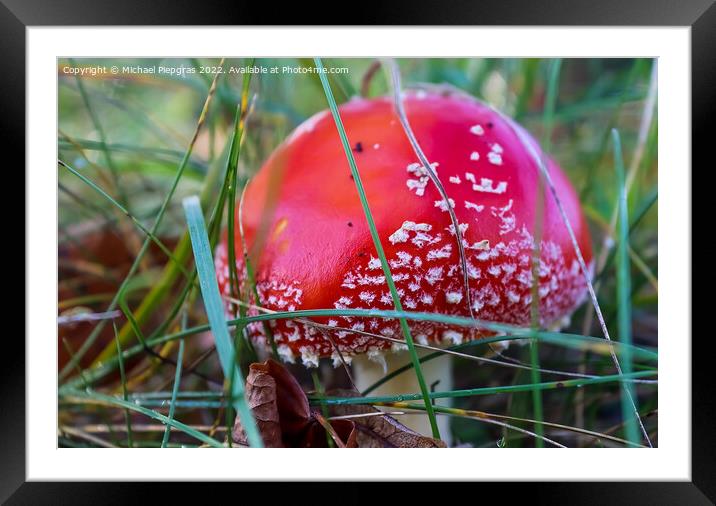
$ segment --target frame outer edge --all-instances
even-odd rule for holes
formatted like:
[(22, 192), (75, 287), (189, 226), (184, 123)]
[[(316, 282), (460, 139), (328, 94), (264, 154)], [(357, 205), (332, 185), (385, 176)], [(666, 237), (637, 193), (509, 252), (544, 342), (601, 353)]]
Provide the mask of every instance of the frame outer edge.
[[(22, 188), (25, 195), (25, 68), (26, 32), (24, 24), (4, 3), (0, 3), (0, 35), (3, 51), (3, 67), (0, 71), (0, 137), (8, 157), (12, 156), (13, 162), (3, 160), (4, 173), (13, 180), (3, 181), (2, 188)], [(25, 481), (26, 472), (25, 439), (25, 343), (26, 335), (24, 329), (27, 306), (25, 304), (25, 314), (21, 319), (17, 316), (8, 320), (22, 321), (23, 333), (15, 329), (21, 325), (11, 325), (3, 334), (3, 354), (13, 359), (3, 361), (0, 367), (0, 455), (0, 502), (2, 502)], [(25, 249), (25, 221), (19, 222), (17, 199), (9, 199), (5, 207), (12, 210), (5, 213), (4, 225), (15, 226), (14, 237), (23, 237), (23, 254)], [(18, 277), (10, 282), (16, 287), (25, 286), (24, 278), (21, 282), (19, 268), (7, 273)], [(26, 260), (22, 259), (25, 273), (27, 267)], [(25, 301), (25, 287), (21, 297)], [(17, 196), (20, 191), (12, 190)], [(16, 183), (15, 178), (21, 179)]]
[[(713, 227), (707, 222), (713, 215), (708, 194), (697, 197), (696, 190), (707, 194), (710, 185), (693, 185), (694, 178), (699, 174), (703, 183), (709, 175), (704, 173), (714, 166), (713, 145), (713, 124), (716, 117), (716, 39), (716, 2), (712, 4), (693, 24), (691, 32), (692, 56), (692, 205), (692, 239), (695, 231), (709, 230)], [(701, 334), (700, 339), (695, 338), (695, 328), (692, 321), (691, 337), (692, 343), (692, 479), (695, 486), (712, 501), (716, 502), (716, 439), (715, 431), (716, 401), (714, 394), (713, 357), (713, 339), (707, 334)], [(704, 289), (705, 296), (696, 291), (692, 275), (692, 319), (696, 314), (702, 319), (707, 318), (710, 300), (708, 292)], [(706, 266), (712, 258), (711, 252), (692, 246), (692, 271), (697, 260)], [(713, 274), (708, 274), (709, 281), (713, 281)], [(705, 285), (706, 279), (700, 282)]]

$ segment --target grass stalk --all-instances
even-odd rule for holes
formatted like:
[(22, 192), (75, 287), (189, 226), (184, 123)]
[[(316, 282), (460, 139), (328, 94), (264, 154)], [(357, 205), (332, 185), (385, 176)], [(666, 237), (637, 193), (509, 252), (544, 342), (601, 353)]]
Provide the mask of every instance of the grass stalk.
[[(618, 374), (601, 376), (596, 378), (581, 378), (569, 380), (511, 385), (456, 390), (441, 392), (429, 392), (429, 399), (456, 398), (530, 391), (536, 388), (542, 390), (553, 390), (567, 388), (579, 388), (591, 385), (610, 383), (622, 383), (626, 380), (650, 377), (656, 375), (657, 371), (638, 371), (627, 374)], [(422, 400), (422, 393), (408, 393), (390, 396), (352, 397), (321, 397), (309, 396), (310, 403), (317, 404), (324, 402), (329, 405), (376, 404), (390, 402), (398, 402), (418, 400)]]
[[(372, 239), (384, 273), (396, 310), (402, 312), (402, 305), (375, 225), (353, 153), (334, 98), (320, 58), (313, 58), (327, 99), (347, 158), (368, 224)], [(398, 318), (406, 341), (423, 399), (425, 403), (432, 431), (433, 437), (440, 439), (440, 435), (434, 411), (428, 397), (429, 391), (422, 373), (410, 330), (406, 318)]]
[[(170, 421), (174, 419), (175, 407), (176, 409), (177, 396), (180, 386), (183, 362), (183, 357), (185, 345), (185, 341), (180, 339), (177, 360), (177, 366), (175, 372), (175, 377), (170, 404), (168, 416)], [(161, 447), (166, 448), (169, 442), (170, 430), (171, 432), (171, 426), (167, 423), (162, 441)]]
[[(627, 203), (627, 187), (619, 132), (613, 128), (612, 134), (618, 193), (617, 252), (617, 280), (618, 332), (622, 343), (631, 345), (631, 284), (629, 250), (629, 225)], [(632, 411), (632, 405), (637, 406), (637, 401), (633, 385), (629, 383), (624, 383), (621, 399), (622, 415), (625, 425), (625, 438), (632, 443), (638, 443), (640, 440), (637, 422)], [(622, 370), (626, 376), (633, 371), (632, 363), (633, 358), (628, 345), (621, 350), (621, 362)]]
[[(585, 350), (611, 357), (612, 347), (620, 350), (626, 345), (618, 341), (606, 342), (603, 338), (548, 331), (535, 332), (531, 329), (443, 314), (386, 310), (342, 309), (317, 309), (288, 312), (278, 312), (249, 316), (244, 319), (227, 321), (229, 326), (274, 320), (332, 316), (348, 316), (368, 318), (376, 317), (393, 319), (404, 318), (414, 321), (427, 321), (459, 326), (468, 328), (475, 327), (505, 335), (480, 339), (481, 344), (535, 338), (545, 343), (578, 350)], [(210, 330), (210, 326), (206, 324), (197, 326), (178, 332), (147, 340), (148, 347), (176, 340)], [(107, 375), (117, 367), (117, 356), (103, 364), (86, 371), (84, 380), (91, 383)], [(658, 352), (644, 347), (636, 347), (631, 345), (633, 357), (641, 360), (656, 362), (658, 358)], [(123, 359), (129, 359), (145, 350), (140, 344), (123, 351)], [(59, 389), (76, 388), (82, 385), (81, 378), (73, 378)]]
[(62, 160), (58, 160), (58, 164), (65, 168), (109, 202), (134, 223), (137, 228), (146, 235), (148, 239), (155, 243), (160, 249), (177, 267), (188, 279), (189, 275), (178, 258), (169, 250), (157, 236), (148, 229), (127, 209), (104, 190), (84, 175)]
[[(247, 276), (247, 280), (257, 305), (260, 303), (260, 299), (256, 282), (254, 271), (246, 243), (243, 227), (243, 206), (245, 194), (250, 181), (247, 181), (243, 189), (239, 203), (238, 213), (239, 217), (239, 232), (241, 243), (242, 253), (246, 268)], [(268, 321), (263, 321), (263, 327), (264, 333), (268, 338), (274, 359), (281, 362), (277, 347), (271, 327)], [(247, 293), (246, 302), (248, 305), (250, 302), (250, 294)]]
[(231, 396), (234, 400), (234, 407), (239, 416), (247, 435), (249, 445), (253, 447), (262, 447), (263, 443), (254, 419), (245, 397), (243, 377), (237, 369), (236, 355), (224, 316), (224, 307), (217, 284), (213, 260), (203, 215), (198, 197), (186, 197), (183, 202), (193, 249), (196, 266), (205, 307), (221, 364), (226, 379), (232, 385)]
[[(314, 387), (314, 391), (315, 390), (319, 398), (325, 397), (325, 391), (321, 383), (318, 375), (316, 369), (311, 369), (311, 375)], [(323, 417), (326, 421), (328, 423), (329, 414), (327, 405), (321, 402), (320, 404), (321, 412)], [(332, 448), (335, 447), (335, 442), (327, 430), (326, 432), (326, 438), (328, 447)]]
[(218, 448), (225, 447), (222, 443), (191, 427), (179, 421), (170, 419), (166, 416), (154, 411), (117, 397), (108, 395), (89, 389), (85, 391), (77, 390), (69, 390), (61, 396), (61, 400), (69, 401), (74, 403), (93, 404), (104, 406), (113, 406), (125, 409), (139, 413), (168, 425), (175, 429), (179, 430), (210, 446)]
[[(116, 324), (113, 321), (113, 327), (117, 349), (118, 363), (119, 363), (120, 379), (122, 390), (123, 400), (128, 401), (127, 379), (125, 372), (124, 363), (122, 359), (122, 349), (118, 337)], [(134, 447), (133, 440), (133, 436), (131, 420), (131, 416), (129, 410), (125, 408), (124, 413), (126, 426), (127, 438), (127, 447), (130, 448)]]
[[(245, 128), (245, 121), (248, 111), (248, 97), (251, 74), (247, 73), (244, 77), (243, 82), (241, 99), (237, 108), (234, 130), (230, 151), (229, 162), (227, 170), (229, 175), (228, 218), (228, 240), (227, 244), (229, 264), (229, 276), (232, 296), (241, 299), (239, 283), (236, 271), (235, 228), (236, 215), (235, 211), (238, 176), (238, 165)], [(244, 316), (242, 308), (239, 307), (240, 316)], [(248, 66), (253, 66), (254, 60), (252, 59)]]
[[(495, 419), (501, 419), (534, 424), (536, 420), (522, 418), (475, 410), (467, 410), (463, 409), (438, 406), (435, 410), (439, 413), (467, 418), (484, 420)], [(572, 432), (589, 436), (593, 439), (604, 439), (628, 446), (639, 447), (643, 447), (642, 445), (634, 444), (620, 438), (606, 434), (557, 423), (542, 421), (541, 424), (553, 428)], [(418, 410), (422, 411), (425, 408), (419, 404), (404, 402), (396, 402), (394, 403), (381, 403), (381, 405), (402, 409)], [(511, 426), (507, 429), (512, 429), (516, 426)], [(539, 438), (537, 434), (533, 435)]]

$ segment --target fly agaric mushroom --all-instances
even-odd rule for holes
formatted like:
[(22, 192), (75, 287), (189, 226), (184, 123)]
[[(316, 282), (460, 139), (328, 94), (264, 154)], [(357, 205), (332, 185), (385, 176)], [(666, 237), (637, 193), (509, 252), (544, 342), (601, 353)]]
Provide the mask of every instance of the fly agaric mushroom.
[[(478, 319), (529, 326), (532, 300), (532, 261), (540, 169), (535, 157), (540, 147), (519, 125), (474, 98), (461, 95), (420, 91), (403, 94), (404, 109), (416, 138), (449, 197), (445, 200), (414, 152), (389, 98), (354, 99), (339, 108), (374, 219), (404, 310), (468, 316), (472, 313)], [(323, 110), (299, 126), (270, 157), (246, 190), (241, 216), (244, 238), (254, 271), (259, 300), (253, 303), (277, 312), (304, 309), (395, 309), (331, 112)], [(335, 330), (328, 339), (324, 331), (303, 321), (277, 320), (269, 323), (281, 357), (291, 363), (298, 356), (306, 366), (317, 366), (320, 357), (340, 358), (334, 344), (347, 361), (354, 357), (354, 373), (359, 389), (371, 384), (377, 377), (364, 377), (371, 364), (364, 357), (403, 366), (409, 358), (383, 351), (401, 352), (406, 346), (365, 333), (403, 340), (398, 320), (342, 316), (312, 319), (328, 326), (359, 331)], [(586, 283), (569, 234), (554, 198), (548, 193), (544, 199), (538, 286), (540, 325), (552, 327), (572, 312), (585, 296)], [(547, 169), (586, 262), (591, 263), (591, 246), (588, 230), (576, 193), (555, 161), (546, 160)], [(417, 344), (458, 343), (486, 335), (478, 329), (449, 326), (441, 323), (409, 321), (411, 332)], [(437, 360), (422, 365), (428, 386), (441, 377), (440, 390), (452, 388), (448, 369)], [(218, 282), (224, 295), (230, 292), (226, 238), (216, 252)], [(467, 298), (461, 258), (449, 208), (453, 209), (462, 237), (469, 291)], [(235, 240), (238, 278), (242, 284), (247, 278), (238, 226)], [(382, 388), (397, 393), (418, 392), (417, 385), (388, 383)], [(267, 344), (262, 324), (249, 325), (252, 339)], [(414, 374), (406, 373), (397, 377), (414, 381)], [(373, 375), (383, 376), (381, 367), (374, 367)]]

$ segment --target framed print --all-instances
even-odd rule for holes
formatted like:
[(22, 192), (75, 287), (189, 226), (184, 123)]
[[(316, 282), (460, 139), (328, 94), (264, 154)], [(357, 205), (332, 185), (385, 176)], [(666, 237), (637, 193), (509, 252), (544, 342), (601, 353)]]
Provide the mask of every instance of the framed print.
[[(25, 124), (26, 250), (26, 341), (7, 344), (12, 366), (3, 371), (3, 495), (10, 503), (51, 502), (53, 494), (70, 494), (79, 502), (127, 497), (122, 484), (68, 484), (79, 481), (541, 481), (543, 502), (709, 502), (715, 499), (709, 340), (692, 331), (691, 253), (692, 225), (692, 166), (708, 166), (705, 129), (714, 111), (716, 6), (697, 1), (664, 5), (544, 2), (544, 6), (499, 4), (489, 14), (467, 5), (437, 12), (427, 3), (406, 18), (399, 4), (357, 12), (350, 26), (277, 26), (291, 20), (290, 6), (265, 27), (232, 25), (203, 6), (178, 4), (170, 16), (156, 4), (129, 12), (101, 2), (81, 10), (73, 1), (39, 8), (6, 1), (2, 10), (9, 71), (2, 75), (9, 146), (19, 146)], [(249, 5), (241, 24), (264, 18)]]

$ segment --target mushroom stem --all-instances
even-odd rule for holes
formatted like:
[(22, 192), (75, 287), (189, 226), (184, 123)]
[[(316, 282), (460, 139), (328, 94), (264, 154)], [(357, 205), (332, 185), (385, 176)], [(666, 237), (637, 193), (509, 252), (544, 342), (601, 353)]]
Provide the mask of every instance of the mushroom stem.
[[(410, 356), (406, 350), (399, 352), (388, 352), (383, 355), (385, 362), (370, 359), (365, 355), (357, 355), (353, 357), (352, 364), (353, 378), (356, 385), (361, 392), (388, 374), (411, 362)], [(451, 355), (446, 355), (421, 363), (421, 369), (428, 387), (437, 391), (451, 390), (453, 384)], [(368, 395), (375, 396), (386, 396), (420, 392), (420, 388), (414, 372), (410, 369), (398, 375), (374, 390)], [(426, 436), (432, 435), (429, 419), (423, 411), (413, 414), (407, 414), (397, 417), (398, 421), (412, 430)], [(437, 420), (442, 440), (450, 447), (452, 439), (449, 423), (451, 417), (438, 415)], [(449, 398), (434, 400), (436, 405), (449, 407), (452, 402)], [(431, 352), (418, 350), (418, 356), (420, 357)]]

